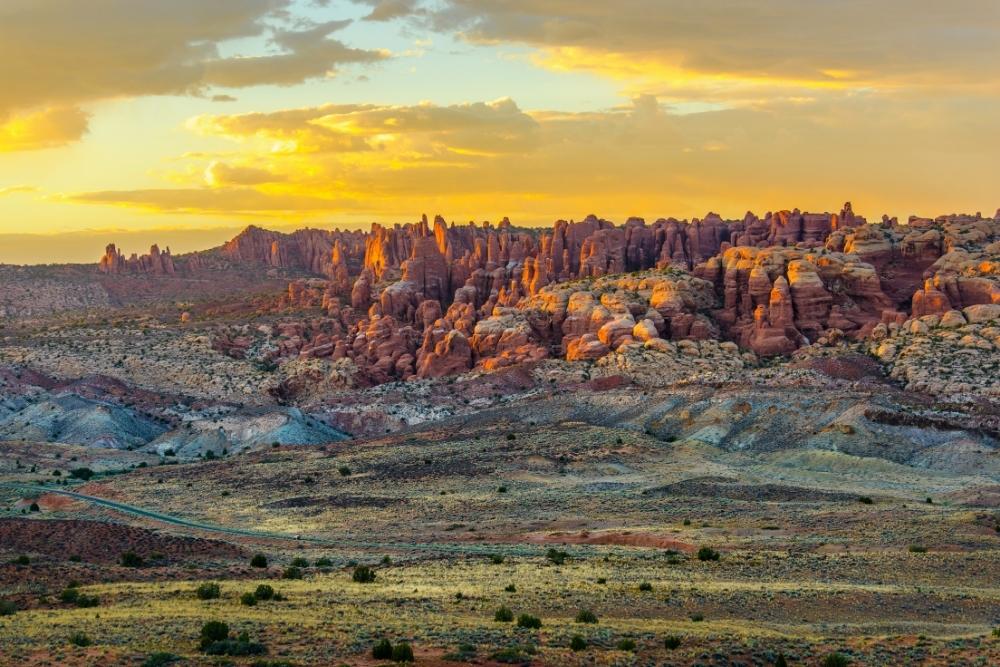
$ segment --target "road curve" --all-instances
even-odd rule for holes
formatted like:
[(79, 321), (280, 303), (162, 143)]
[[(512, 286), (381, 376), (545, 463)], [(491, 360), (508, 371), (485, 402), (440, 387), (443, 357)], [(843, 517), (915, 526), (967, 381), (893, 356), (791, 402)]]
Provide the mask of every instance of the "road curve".
[(172, 525), (215, 533), (263, 539), (310, 543), (344, 549), (371, 550), (384, 550), (404, 552), (423, 551), (460, 554), (483, 554), (504, 553), (514, 555), (530, 556), (539, 555), (539, 549), (531, 546), (512, 544), (476, 544), (377, 542), (346, 540), (334, 540), (303, 535), (293, 535), (210, 524), (191, 520), (146, 509), (96, 496), (87, 495), (68, 490), (17, 482), (0, 482), (0, 487), (41, 494), (58, 494), (125, 513)]

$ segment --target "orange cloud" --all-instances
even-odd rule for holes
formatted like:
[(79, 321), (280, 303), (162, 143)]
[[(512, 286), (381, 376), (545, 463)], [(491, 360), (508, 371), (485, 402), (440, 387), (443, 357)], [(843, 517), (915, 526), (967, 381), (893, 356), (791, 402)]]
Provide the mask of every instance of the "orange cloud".
[(8, 117), (6, 121), (0, 120), (0, 153), (35, 150), (57, 147), (79, 140), (88, 130), (89, 115), (78, 108), (56, 108)]

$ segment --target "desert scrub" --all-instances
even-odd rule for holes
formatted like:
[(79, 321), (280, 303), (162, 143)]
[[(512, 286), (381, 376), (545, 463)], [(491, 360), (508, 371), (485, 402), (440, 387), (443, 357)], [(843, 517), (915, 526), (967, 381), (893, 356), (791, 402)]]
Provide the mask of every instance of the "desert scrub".
[(276, 596), (273, 587), (267, 584), (259, 584), (253, 593), (254, 599), (261, 601), (273, 600)]
[(708, 562), (709, 561), (718, 561), (720, 558), (720, 553), (709, 547), (705, 546), (700, 548), (697, 554), (698, 561)]
[(120, 562), (122, 566), (135, 568), (142, 567), (144, 563), (144, 559), (133, 551), (127, 551), (121, 555)]
[(373, 583), (376, 578), (376, 572), (371, 567), (362, 565), (356, 567), (353, 571), (352, 576), (352, 580), (357, 583)]
[(16, 604), (14, 602), (7, 600), (0, 600), (0, 617), (5, 616), (10, 616), (16, 613), (18, 609)]
[(837, 652), (827, 654), (822, 663), (822, 667), (845, 667), (850, 664), (850, 659), (846, 656)]
[(502, 606), (494, 613), (494, 620), (497, 622), (511, 622), (515, 619), (513, 613), (507, 606)]
[(641, 582), (638, 587), (638, 591), (647, 592), (652, 591), (652, 584), (648, 582)]
[(667, 636), (664, 640), (664, 647), (669, 650), (675, 650), (680, 646), (682, 641), (680, 637), (671, 635), (673, 636)]
[(635, 651), (636, 647), (636, 642), (629, 638), (623, 638), (617, 642), (616, 646), (617, 650), (630, 652)]
[(265, 555), (259, 553), (254, 555), (251, 559), (250, 564), (251, 567), (260, 568), (268, 568), (268, 561)]
[(518, 616), (516, 625), (519, 627), (529, 629), (538, 629), (542, 627), (542, 622), (540, 618), (526, 613)]
[(587, 646), (586, 640), (580, 635), (574, 635), (570, 642), (570, 649), (576, 652), (586, 650)]
[(574, 619), (578, 623), (593, 624), (598, 622), (598, 619), (594, 612), (588, 609), (584, 609), (579, 611)]
[(220, 597), (221, 593), (220, 587), (217, 583), (207, 582), (198, 586), (196, 593), (197, 599), (204, 600), (216, 599)]
[(393, 650), (391, 642), (387, 639), (382, 639), (374, 645), (372, 649), (372, 657), (377, 660), (386, 660), (391, 659)]
[(298, 579), (302, 579), (303, 575), (302, 570), (298, 567), (292, 566), (285, 569), (282, 574), (283, 579), (293, 580)]
[(414, 661), (414, 656), (412, 648), (408, 642), (401, 642), (392, 647), (391, 659), (397, 663), (406, 663)]
[(301, 568), (309, 568), (309, 562), (306, 558), (298, 557), (293, 559), (290, 566)]
[(547, 560), (556, 565), (563, 565), (568, 557), (568, 552), (558, 550), (554, 548), (550, 548), (546, 553)]
[(93, 643), (91, 639), (85, 634), (81, 632), (77, 632), (70, 636), (68, 640), (70, 644), (79, 647), (85, 647), (89, 646)]
[(240, 597), (240, 601), (242, 605), (247, 606), (253, 606), (257, 604), (258, 599), (253, 592), (244, 592)]

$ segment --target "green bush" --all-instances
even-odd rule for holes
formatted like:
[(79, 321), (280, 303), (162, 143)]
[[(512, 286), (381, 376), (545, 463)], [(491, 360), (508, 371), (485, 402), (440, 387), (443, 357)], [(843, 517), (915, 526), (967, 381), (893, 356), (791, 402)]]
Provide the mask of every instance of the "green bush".
[(554, 564), (561, 565), (565, 562), (568, 557), (568, 552), (558, 550), (554, 548), (549, 548), (546, 554), (547, 559)]
[(59, 596), (60, 601), (65, 603), (74, 604), (78, 601), (80, 594), (79, 590), (75, 587), (68, 587), (62, 591)]
[(69, 474), (72, 478), (86, 481), (91, 479), (94, 475), (94, 471), (86, 467), (82, 467), (71, 470)]
[(182, 660), (180, 656), (167, 652), (157, 652), (149, 655), (140, 667), (166, 667)]
[(253, 592), (244, 592), (240, 597), (240, 601), (242, 605), (247, 606), (253, 606), (257, 604), (257, 599)]
[(682, 641), (680, 637), (671, 635), (673, 636), (667, 636), (664, 640), (664, 645), (666, 649), (671, 650), (677, 649), (680, 646)]
[(120, 565), (127, 567), (142, 567), (144, 563), (144, 559), (133, 551), (128, 551), (123, 553), (120, 559)]
[(850, 663), (850, 659), (846, 656), (837, 652), (835, 652), (827, 655), (822, 662), (823, 667), (845, 667)]
[(68, 640), (70, 644), (80, 647), (85, 647), (89, 646), (93, 643), (91, 639), (85, 634), (81, 632), (77, 632), (70, 636)]
[(720, 553), (710, 547), (704, 546), (699, 549), (697, 556), (698, 560), (707, 562), (708, 561), (718, 561), (720, 558)]
[(647, 582), (643, 582), (641, 583), (640, 583), (638, 588), (640, 592), (641, 591), (645, 592), (652, 591), (652, 587), (651, 583)]
[(504, 589), (505, 592), (507, 592), (511, 593), (516, 592), (516, 586), (512, 583), (507, 585)]
[(494, 619), (497, 622), (512, 622), (514, 619), (513, 613), (507, 606), (502, 606), (495, 612)]
[(263, 644), (243, 640), (226, 639), (212, 642), (205, 646), (204, 651), (207, 655), (226, 656), (239, 657), (243, 656), (260, 655), (266, 653), (266, 648)]
[(302, 571), (299, 567), (292, 566), (285, 569), (282, 574), (282, 578), (290, 580), (295, 579), (302, 579), (303, 575)]
[(204, 649), (213, 642), (220, 641), (227, 639), (229, 635), (229, 627), (226, 623), (219, 621), (209, 621), (204, 624), (200, 633), (201, 647)]
[(593, 624), (598, 622), (597, 616), (590, 610), (585, 609), (579, 611), (575, 619), (577, 623), (582, 623)]
[(375, 581), (376, 577), (376, 572), (369, 566), (360, 565), (354, 568), (352, 575), (352, 580), (357, 583), (371, 583)]
[(268, 568), (268, 562), (266, 556), (263, 554), (258, 553), (253, 556), (250, 562), (251, 567), (260, 568)]
[(634, 640), (627, 638), (623, 638), (617, 643), (616, 648), (621, 651), (628, 651), (630, 652), (636, 650), (636, 644)]
[(332, 567), (333, 563), (332, 560), (326, 557), (318, 559), (315, 563), (315, 567)]
[(570, 646), (571, 650), (578, 652), (587, 649), (587, 642), (582, 636), (578, 635), (574, 635), (570, 642)]
[(16, 613), (18, 609), (15, 603), (11, 601), (7, 600), (0, 600), (0, 617), (4, 616), (8, 616), (12, 615)]
[(300, 568), (305, 568), (309, 567), (309, 562), (306, 558), (298, 557), (293, 559), (291, 563), (292, 566)]
[(391, 642), (387, 639), (382, 639), (373, 646), (372, 653), (373, 658), (377, 660), (386, 660), (391, 659), (393, 650)]
[(496, 565), (503, 564), (505, 557), (500, 554), (491, 554), (489, 557), (490, 562)]
[(339, 474), (344, 477), (348, 477), (352, 474), (350, 468), (346, 466), (340, 466), (338, 469)]
[(788, 667), (787, 661), (783, 653), (779, 653), (775, 663), (774, 667)]
[(519, 627), (530, 629), (539, 629), (542, 625), (541, 619), (535, 616), (528, 614), (522, 614), (518, 616), (516, 624)]
[(392, 648), (392, 652), (391, 657), (394, 662), (401, 663), (414, 662), (414, 656), (412, 648), (408, 642), (401, 642)]
[(96, 596), (88, 596), (80, 593), (76, 600), (77, 607), (84, 608), (90, 608), (97, 607), (100, 602), (99, 598)]
[(275, 592), (272, 586), (265, 584), (259, 584), (253, 594), (256, 600), (266, 601), (267, 600), (271, 600), (275, 598)]
[(927, 551), (926, 547), (919, 545), (910, 545), (908, 548), (909, 552), (914, 553), (926, 553)]
[(19, 555), (13, 562), (14, 564), (19, 565), (25, 566), (30, 564), (30, 558), (25, 555)]
[(204, 583), (199, 585), (196, 591), (197, 598), (203, 600), (216, 599), (220, 597), (221, 593), (220, 586), (216, 583)]
[(857, 500), (861, 503), (870, 505), (873, 504), (873, 499), (870, 497), (866, 496), (862, 496)]

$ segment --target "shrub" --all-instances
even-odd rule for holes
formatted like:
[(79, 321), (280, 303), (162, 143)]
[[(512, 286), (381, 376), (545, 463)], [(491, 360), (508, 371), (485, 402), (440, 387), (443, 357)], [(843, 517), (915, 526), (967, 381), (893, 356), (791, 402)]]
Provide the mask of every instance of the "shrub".
[(503, 485), (502, 485), (497, 488), (497, 492), (502, 494), (503, 493), (507, 493), (507, 487)]
[(318, 559), (315, 563), (315, 567), (331, 567), (333, 564), (332, 560), (326, 557)]
[(141, 667), (164, 667), (183, 660), (180, 656), (167, 652), (158, 652), (148, 655)]
[(604, 577), (600, 577), (596, 579), (596, 583), (602, 585), (606, 584), (608, 580)]
[(634, 651), (636, 648), (636, 644), (634, 640), (627, 638), (623, 638), (616, 644), (616, 648), (621, 651)]
[(78, 479), (86, 481), (91, 479), (94, 475), (94, 471), (89, 468), (82, 467), (80, 468), (76, 468), (70, 471), (69, 474), (71, 478)]
[(13, 562), (17, 565), (30, 565), (30, 558), (25, 555), (19, 555)]
[(352, 574), (352, 580), (357, 583), (371, 583), (375, 581), (376, 577), (376, 572), (370, 567), (361, 565), (356, 567), (355, 568)]
[(268, 562), (266, 556), (263, 554), (258, 553), (253, 556), (250, 562), (251, 567), (260, 568), (264, 568), (268, 567)]
[(652, 591), (652, 585), (648, 582), (643, 582), (639, 584), (639, 591), (647, 592)]
[(40, 508), (37, 502), (32, 502), (29, 507), (29, 511), (32, 512), (40, 512)]
[(0, 617), (14, 615), (17, 611), (17, 607), (15, 603), (11, 601), (7, 600), (0, 600)]
[(677, 636), (671, 635), (673, 636), (667, 636), (664, 640), (664, 645), (666, 649), (671, 650), (677, 649), (681, 644), (681, 638)]
[(253, 606), (257, 604), (257, 599), (253, 592), (244, 592), (240, 597), (240, 601), (242, 605), (249, 606)]
[(512, 622), (514, 619), (513, 613), (507, 606), (502, 606), (495, 612), (494, 619), (497, 622)]
[(386, 660), (391, 659), (393, 650), (391, 642), (387, 639), (382, 639), (373, 646), (372, 653), (373, 658), (377, 660)]
[(775, 667), (788, 667), (787, 661), (783, 653), (779, 653), (779, 654), (775, 662)]
[(76, 600), (77, 607), (84, 608), (90, 608), (97, 607), (100, 602), (99, 598), (96, 596), (88, 596), (80, 593)]
[(399, 663), (414, 662), (414, 656), (412, 648), (408, 642), (401, 642), (392, 648), (391, 658), (395, 662)]
[(228, 638), (229, 632), (229, 627), (226, 623), (219, 621), (209, 621), (203, 625), (200, 633), (201, 645), (203, 649), (213, 642), (224, 640)]
[(866, 496), (862, 496), (857, 500), (861, 503), (870, 505), (873, 504), (873, 499), (870, 497)]
[(298, 558), (293, 559), (291, 563), (292, 566), (301, 568), (305, 568), (309, 567), (309, 563), (307, 559), (300, 557), (296, 557)]
[(266, 648), (263, 644), (242, 640), (226, 639), (212, 642), (205, 646), (204, 651), (207, 655), (217, 655), (238, 657), (242, 656), (259, 655), (266, 653)]
[(927, 549), (921, 545), (910, 545), (908, 548), (909, 552), (914, 553), (926, 553)]
[(78, 601), (80, 594), (79, 590), (75, 587), (68, 587), (62, 591), (59, 596), (60, 601), (67, 603), (75, 603)]
[(690, 615), (690, 618), (692, 622), (702, 622), (704, 619), (704, 615), (701, 613), (694, 613)]
[(578, 635), (574, 635), (570, 642), (570, 646), (571, 650), (578, 652), (587, 649), (587, 642), (582, 636)]
[(504, 589), (505, 592), (507, 592), (511, 593), (516, 592), (516, 586), (512, 583), (507, 585)]
[(301, 569), (292, 565), (291, 567), (285, 568), (282, 574), (282, 578), (290, 580), (295, 579), (302, 579), (303, 575)]
[(850, 662), (848, 656), (835, 652), (827, 655), (822, 662), (823, 667), (846, 667)]
[(197, 598), (203, 600), (216, 599), (220, 597), (221, 593), (220, 586), (216, 583), (204, 583), (199, 585), (196, 591)]
[(522, 614), (518, 616), (516, 624), (519, 627), (530, 629), (539, 629), (542, 625), (541, 619), (535, 616), (528, 614)]
[(690, 526), (692, 522), (691, 521), (690, 519), (684, 519), (683, 524), (685, 526)]
[(598, 622), (597, 616), (590, 610), (583, 609), (579, 611), (575, 619), (577, 623), (582, 623), (593, 624)]
[(721, 558), (719, 552), (709, 547), (705, 546), (700, 548), (697, 555), (698, 560), (707, 562), (708, 561), (717, 561)]
[(340, 466), (338, 469), (339, 474), (344, 477), (347, 477), (351, 475), (351, 471), (349, 467), (345, 466)]
[(503, 563), (505, 559), (504, 555), (496, 554), (491, 554), (489, 557), (490, 562), (493, 564), (498, 565)]
[(275, 599), (275, 591), (270, 585), (264, 584), (259, 584), (253, 594), (256, 600), (261, 600), (263, 601)]
[(144, 559), (133, 551), (128, 551), (123, 553), (120, 559), (120, 565), (127, 567), (141, 567), (144, 563)]
[(549, 548), (546, 554), (547, 559), (554, 564), (558, 565), (562, 565), (568, 557), (568, 553), (564, 551), (560, 551), (554, 548)]
[(92, 640), (85, 634), (81, 632), (77, 632), (69, 637), (69, 643), (75, 646), (82, 647), (86, 647), (92, 645)]

